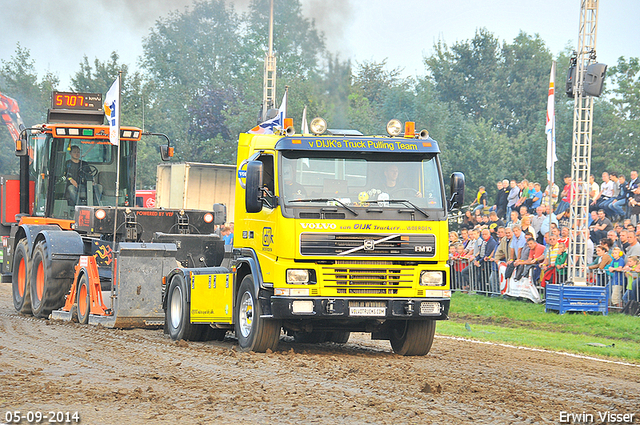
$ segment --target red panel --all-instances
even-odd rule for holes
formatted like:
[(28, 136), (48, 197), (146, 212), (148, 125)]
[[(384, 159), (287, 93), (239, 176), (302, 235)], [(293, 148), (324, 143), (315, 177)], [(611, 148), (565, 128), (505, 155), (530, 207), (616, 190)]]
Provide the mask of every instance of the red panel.
[(142, 207), (149, 208), (154, 208), (155, 206), (156, 194), (156, 190), (136, 190), (136, 198), (142, 198), (140, 204), (141, 202)]
[[(20, 212), (20, 184), (18, 176), (2, 176), (0, 188), (0, 222), (5, 225), (13, 223), (17, 223), (14, 216)], [(35, 182), (30, 180), (30, 214), (33, 215), (34, 198)]]

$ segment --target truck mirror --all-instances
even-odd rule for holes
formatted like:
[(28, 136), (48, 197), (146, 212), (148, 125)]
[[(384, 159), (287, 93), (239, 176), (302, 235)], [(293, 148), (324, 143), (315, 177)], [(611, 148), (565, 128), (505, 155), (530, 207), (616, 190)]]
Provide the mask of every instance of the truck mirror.
[(449, 208), (450, 210), (458, 208), (462, 206), (464, 200), (465, 182), (465, 178), (463, 173), (458, 172), (454, 172), (451, 176), (450, 189), (451, 197), (449, 201)]
[(162, 145), (158, 148), (160, 148), (160, 152), (161, 158), (163, 161), (167, 161), (171, 159), (173, 157), (174, 153), (174, 148), (169, 146), (170, 145)]
[(598, 97), (602, 94), (604, 81), (606, 73), (607, 68), (607, 64), (598, 63), (594, 63), (587, 66), (586, 73), (584, 81), (584, 91), (586, 95), (591, 96)]
[(261, 211), (263, 202), (262, 196), (263, 174), (263, 163), (260, 161), (250, 161), (247, 163), (246, 174), (246, 184), (245, 195), (246, 211), (249, 213), (256, 213)]
[(15, 140), (15, 155), (18, 156), (24, 156), (28, 155), (28, 149), (27, 132), (23, 130), (20, 134), (19, 138)]

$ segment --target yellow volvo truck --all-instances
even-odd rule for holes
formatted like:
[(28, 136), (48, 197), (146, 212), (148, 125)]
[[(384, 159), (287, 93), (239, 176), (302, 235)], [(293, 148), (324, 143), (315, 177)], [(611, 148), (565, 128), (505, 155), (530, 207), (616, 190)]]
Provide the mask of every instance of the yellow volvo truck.
[(311, 122), (312, 135), (298, 135), (283, 130), (280, 134), (241, 134), (239, 138), (233, 259), (229, 268), (176, 269), (167, 277), (164, 303), (168, 333), (175, 339), (203, 335), (201, 324), (210, 325), (214, 336), (221, 337), (227, 329), (234, 329), (241, 349), (259, 352), (276, 349), (283, 330), (300, 342), (346, 342), (351, 332), (370, 332), (373, 339), (390, 340), (394, 352), (404, 355), (426, 355), (432, 346), (436, 320), (447, 320), (451, 293), (448, 260), (448, 209), (462, 204), (465, 177), (458, 172), (451, 176), (451, 196), (446, 198), (438, 143), (425, 131), (415, 134), (413, 123), (406, 123), (403, 135), (401, 122), (394, 120), (388, 126), (389, 136), (365, 136), (353, 131), (327, 130), (322, 119)]

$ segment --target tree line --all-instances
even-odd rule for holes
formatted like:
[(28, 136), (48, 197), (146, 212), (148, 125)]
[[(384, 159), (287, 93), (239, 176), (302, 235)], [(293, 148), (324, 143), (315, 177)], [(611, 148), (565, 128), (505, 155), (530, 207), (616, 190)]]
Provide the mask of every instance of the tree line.
[[(288, 116), (292, 117), (299, 130), (303, 107), (307, 107), (309, 117), (323, 116), (332, 128), (352, 128), (367, 134), (384, 134), (387, 120), (415, 121), (418, 129), (424, 128), (440, 143), (445, 176), (456, 170), (466, 174), (469, 191), (486, 184), (491, 194), (494, 181), (505, 178), (537, 180), (544, 184), (546, 155), (545, 114), (551, 61), (558, 61), (556, 80), (557, 157), (556, 180), (569, 173), (574, 103), (563, 94), (570, 53), (569, 49), (554, 56), (540, 37), (522, 32), (511, 41), (502, 40), (485, 28), (478, 29), (473, 38), (449, 44), (439, 40), (432, 48), (432, 53), (424, 58), (425, 74), (408, 76), (385, 61), (353, 63), (327, 50), (323, 33), (317, 29), (313, 20), (303, 15), (300, 0), (275, 0), (274, 52), (277, 59), (278, 100), (289, 85)], [(159, 18), (143, 42), (143, 55), (137, 71), (122, 63), (116, 51), (106, 58), (90, 60), (85, 56), (71, 80), (71, 91), (106, 93), (120, 69), (123, 73), (122, 123), (169, 135), (176, 148), (176, 160), (234, 164), (237, 135), (255, 126), (261, 108), (264, 60), (268, 34), (269, 0), (252, 0), (247, 12), (239, 13), (223, 0), (195, 1), (191, 8)], [(604, 96), (595, 100), (593, 135), (592, 170), (596, 175), (603, 171), (627, 172), (637, 168), (636, 147), (640, 133), (640, 59), (620, 57), (617, 64), (609, 64)], [(55, 74), (38, 75), (29, 50), (18, 44), (11, 58), (0, 58), (0, 91), (18, 100), (26, 125), (44, 122), (52, 89), (61, 89)], [(138, 188), (153, 188), (160, 140), (149, 138), (139, 143)], [(0, 173), (11, 174), (19, 168), (9, 133), (0, 129)]]

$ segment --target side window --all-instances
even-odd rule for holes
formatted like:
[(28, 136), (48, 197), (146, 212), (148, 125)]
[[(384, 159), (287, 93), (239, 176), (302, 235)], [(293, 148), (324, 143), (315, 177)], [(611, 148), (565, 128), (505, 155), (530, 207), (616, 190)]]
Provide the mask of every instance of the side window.
[(275, 189), (274, 166), (274, 160), (273, 155), (269, 154), (261, 154), (256, 160), (263, 162), (263, 186), (267, 188), (270, 194), (267, 196), (267, 200), (270, 205), (275, 206)]
[(30, 178), (35, 180), (35, 196), (34, 215), (39, 216), (44, 216), (45, 212), (47, 197), (47, 192), (49, 184), (49, 171), (48, 167), (49, 161), (49, 146), (48, 139), (43, 135), (38, 135), (31, 138), (32, 142), (30, 156)]

